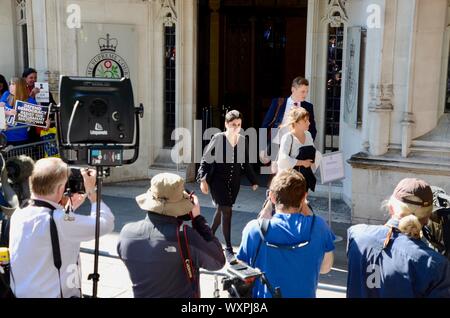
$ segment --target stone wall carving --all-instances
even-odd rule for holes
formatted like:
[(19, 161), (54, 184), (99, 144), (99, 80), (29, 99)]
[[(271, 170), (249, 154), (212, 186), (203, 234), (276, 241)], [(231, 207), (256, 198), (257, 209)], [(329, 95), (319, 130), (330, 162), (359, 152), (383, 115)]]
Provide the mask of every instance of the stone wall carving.
[(160, 17), (163, 21), (163, 25), (167, 27), (170, 27), (177, 23), (176, 5), (175, 0), (160, 0), (161, 6), (161, 10), (159, 15)]
[(339, 27), (343, 24), (347, 24), (348, 18), (345, 7), (346, 7), (347, 0), (329, 0), (327, 11), (327, 14), (322, 18), (322, 22), (326, 22), (326, 23), (330, 24), (331, 27)]
[(370, 92), (371, 100), (369, 104), (369, 111), (386, 110), (393, 110), (392, 99), (394, 95), (393, 90), (393, 84), (370, 84)]

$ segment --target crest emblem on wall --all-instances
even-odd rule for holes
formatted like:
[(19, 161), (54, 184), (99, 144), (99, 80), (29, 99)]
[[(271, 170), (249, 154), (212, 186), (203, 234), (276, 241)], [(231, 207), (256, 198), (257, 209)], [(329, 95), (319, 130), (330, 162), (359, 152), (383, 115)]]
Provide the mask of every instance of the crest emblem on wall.
[(98, 44), (100, 49), (100, 53), (93, 58), (92, 58), (87, 67), (86, 74), (88, 77), (92, 77), (109, 78), (118, 79), (123, 77), (130, 78), (129, 68), (125, 60), (120, 56), (116, 52), (118, 45), (118, 39), (114, 38), (110, 38), (110, 34), (108, 33), (105, 38), (98, 38)]

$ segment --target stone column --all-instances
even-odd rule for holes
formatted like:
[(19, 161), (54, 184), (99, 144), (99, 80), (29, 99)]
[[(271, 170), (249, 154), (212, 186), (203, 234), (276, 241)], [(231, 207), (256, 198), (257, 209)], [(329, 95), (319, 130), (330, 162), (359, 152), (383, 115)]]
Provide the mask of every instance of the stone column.
[(30, 38), (28, 42), (29, 44), (29, 59), (30, 67), (35, 68), (38, 72), (38, 79), (42, 80), (46, 80), (46, 73), (48, 70), (48, 64), (47, 59), (48, 55), (47, 38), (47, 29), (46, 0), (35, 0), (31, 2), (31, 19), (27, 20), (28, 27), (30, 32), (28, 36)]
[(306, 45), (305, 76), (310, 82), (309, 100), (315, 106), (315, 118), (318, 132), (315, 143), (318, 149), (323, 150), (324, 144), (325, 108), (325, 95), (326, 87), (327, 49), (328, 21), (321, 19), (325, 14), (327, 7), (326, 2), (321, 0), (308, 0), (307, 31)]
[(375, 156), (379, 156), (384, 154), (388, 151), (388, 147), (390, 142), (390, 126), (391, 114), (393, 110), (392, 100), (393, 94), (393, 85), (389, 84), (379, 84), (370, 86), (372, 100), (369, 105), (370, 118), (369, 123), (370, 123), (369, 130), (369, 138), (370, 142), (369, 149), (370, 153)]
[(413, 118), (413, 114), (409, 112), (406, 112), (403, 114), (403, 118), (401, 122), (402, 130), (401, 149), (401, 153), (402, 157), (408, 157), (413, 136), (412, 137), (412, 133), (415, 123), (415, 122)]

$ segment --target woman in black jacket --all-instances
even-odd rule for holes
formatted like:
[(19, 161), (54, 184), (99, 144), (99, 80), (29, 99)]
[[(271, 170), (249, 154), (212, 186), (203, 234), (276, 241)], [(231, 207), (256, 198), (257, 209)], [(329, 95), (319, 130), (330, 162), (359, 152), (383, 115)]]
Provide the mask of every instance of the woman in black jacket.
[(225, 123), (226, 131), (213, 136), (203, 155), (197, 177), (201, 190), (204, 194), (208, 194), (210, 189), (213, 202), (217, 208), (214, 217), (212, 228), (214, 234), (222, 221), (222, 230), (226, 244), (225, 254), (228, 261), (232, 261), (234, 254), (231, 243), (231, 229), (232, 207), (239, 192), (241, 174), (245, 173), (252, 185), (254, 191), (258, 188), (256, 175), (249, 161), (248, 150), (248, 145), (245, 137), (239, 134), (242, 123), (242, 114), (236, 110), (232, 110), (225, 115)]

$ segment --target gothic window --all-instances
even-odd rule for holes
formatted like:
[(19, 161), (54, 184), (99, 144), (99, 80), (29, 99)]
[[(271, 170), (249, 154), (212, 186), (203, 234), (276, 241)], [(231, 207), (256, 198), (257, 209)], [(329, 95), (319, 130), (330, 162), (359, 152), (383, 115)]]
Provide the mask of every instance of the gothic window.
[(327, 87), (326, 94), (325, 117), (325, 152), (330, 151), (335, 151), (339, 149), (339, 130), (341, 103), (341, 88), (342, 74), (343, 52), (344, 31), (344, 27), (329, 27), (327, 69)]
[(21, 54), (22, 58), (21, 65), (24, 69), (25, 68), (29, 67), (28, 44), (27, 24), (26, 15), (26, 0), (16, 0), (16, 15), (18, 34), (19, 38), (18, 40)]
[(164, 26), (164, 103), (164, 148), (170, 148), (174, 146), (174, 142), (171, 138), (172, 131), (175, 129), (176, 115), (176, 27), (174, 24), (170, 26)]

